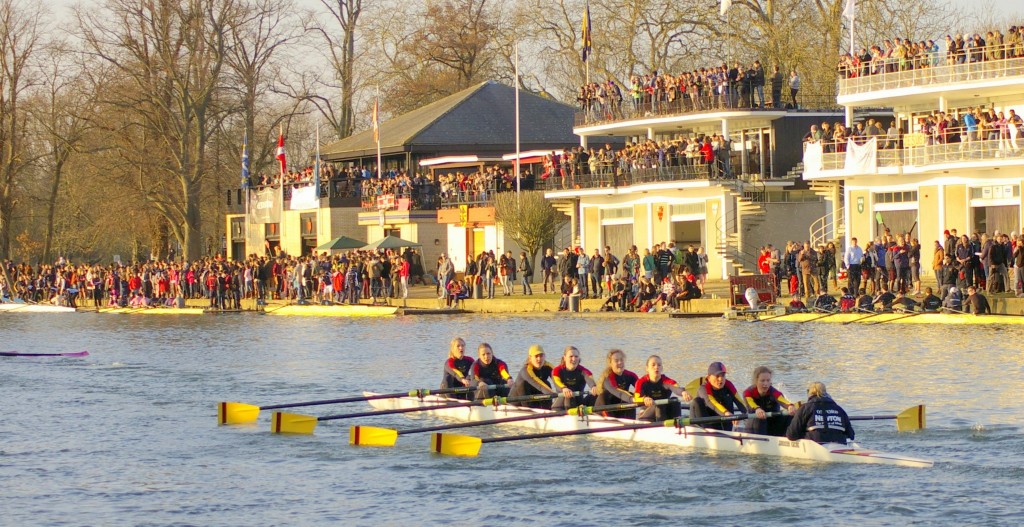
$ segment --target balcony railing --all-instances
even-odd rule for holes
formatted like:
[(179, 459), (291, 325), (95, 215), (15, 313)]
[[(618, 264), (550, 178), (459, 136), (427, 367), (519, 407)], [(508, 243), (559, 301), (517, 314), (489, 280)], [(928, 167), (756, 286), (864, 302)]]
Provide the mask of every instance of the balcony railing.
[[(974, 163), (988, 161), (1012, 159), (1024, 159), (1024, 141), (1020, 138), (1014, 139), (1005, 138), (1001, 139), (969, 140), (961, 142), (928, 144), (891, 149), (879, 148), (877, 152), (877, 168), (910, 167), (924, 167), (930, 165), (958, 163)], [(828, 152), (823, 155), (823, 170), (845, 170), (846, 152)]]
[[(911, 61), (896, 59), (875, 60), (860, 66), (855, 77), (839, 79), (838, 93), (840, 97), (872, 92), (919, 86), (928, 86), (949, 85), (966, 82), (991, 80), (1024, 75), (1024, 57), (983, 60), (979, 57), (972, 61), (972, 57), (964, 55), (958, 58), (955, 64), (932, 65), (935, 61)], [(1006, 52), (1000, 56), (1009, 56)]]
[(779, 101), (771, 101), (770, 88), (766, 90), (767, 100), (764, 105), (757, 105), (758, 98), (743, 94), (704, 96), (691, 98), (684, 96), (673, 101), (642, 99), (626, 99), (621, 102), (600, 104), (595, 101), (575, 113), (575, 127), (586, 126), (654, 117), (679, 116), (695, 115), (728, 111), (789, 111), (835, 109), (839, 107), (833, 95), (807, 95), (798, 93), (794, 104), (787, 84)]

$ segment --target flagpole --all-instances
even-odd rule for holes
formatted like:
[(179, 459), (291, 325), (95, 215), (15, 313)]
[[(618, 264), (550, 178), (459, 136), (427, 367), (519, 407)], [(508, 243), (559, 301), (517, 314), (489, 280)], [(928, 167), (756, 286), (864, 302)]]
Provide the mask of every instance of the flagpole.
[(317, 245), (319, 245), (320, 241), (319, 237), (322, 231), (323, 223), (320, 213), (321, 206), (320, 197), (320, 177), (321, 173), (320, 154), (320, 129), (321, 125), (320, 118), (318, 115), (316, 126), (316, 146), (314, 170), (315, 193), (317, 201)]
[(382, 161), (379, 128), (379, 84), (376, 89), (375, 108), (376, 110), (374, 115), (375, 123), (374, 121), (375, 136), (377, 155), (377, 176), (378, 180), (382, 180)]
[(515, 161), (517, 206), (518, 208), (521, 188), (521, 162), (520, 158), (521, 154), (520, 131), (520, 101), (519, 97), (520, 85), (519, 62), (519, 43), (517, 42), (515, 46), (515, 140), (516, 154)]

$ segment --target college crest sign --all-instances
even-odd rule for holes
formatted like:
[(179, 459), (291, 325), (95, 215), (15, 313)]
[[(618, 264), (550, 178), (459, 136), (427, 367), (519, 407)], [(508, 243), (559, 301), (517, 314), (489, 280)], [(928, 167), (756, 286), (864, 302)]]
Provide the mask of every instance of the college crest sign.
[(857, 210), (858, 214), (862, 214), (864, 211), (864, 204), (865, 200), (864, 197), (858, 197), (856, 201), (857, 203)]

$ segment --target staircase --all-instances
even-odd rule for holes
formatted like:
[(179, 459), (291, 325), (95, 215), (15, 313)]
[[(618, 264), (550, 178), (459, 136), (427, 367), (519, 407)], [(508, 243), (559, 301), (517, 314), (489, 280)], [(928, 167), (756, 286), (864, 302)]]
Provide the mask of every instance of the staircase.
[(766, 210), (763, 204), (766, 199), (764, 183), (737, 181), (729, 186), (729, 193), (735, 201), (736, 209), (734, 215), (720, 216), (716, 223), (717, 232), (725, 232), (724, 238), (720, 240), (716, 247), (717, 253), (732, 266), (736, 275), (749, 275), (759, 273), (757, 266), (760, 247), (745, 241), (745, 234), (766, 219)]
[(575, 199), (556, 199), (550, 201), (551, 205), (558, 211), (564, 214), (570, 218), (570, 238), (569, 245), (575, 247), (580, 245), (579, 226), (577, 223), (577, 216), (579, 209), (579, 202)]
[(844, 190), (844, 185), (842, 181), (812, 181), (809, 186), (811, 190), (833, 204), (832, 211), (812, 223), (809, 229), (809, 239), (812, 247), (830, 242), (836, 243), (838, 247), (840, 240), (845, 238), (846, 227), (845, 223)]
[(785, 174), (782, 179), (801, 179), (804, 171), (804, 163), (801, 161), (791, 169)]

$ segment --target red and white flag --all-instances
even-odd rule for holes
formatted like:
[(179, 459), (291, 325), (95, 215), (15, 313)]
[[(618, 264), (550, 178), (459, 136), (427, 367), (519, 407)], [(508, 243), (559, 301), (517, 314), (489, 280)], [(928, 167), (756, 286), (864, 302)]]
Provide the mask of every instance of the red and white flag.
[(373, 138), (375, 143), (379, 143), (379, 99), (375, 97), (373, 106), (372, 113)]
[(278, 146), (276, 156), (280, 163), (280, 167), (282, 175), (286, 173), (286, 155), (285, 151), (283, 131), (279, 133)]

